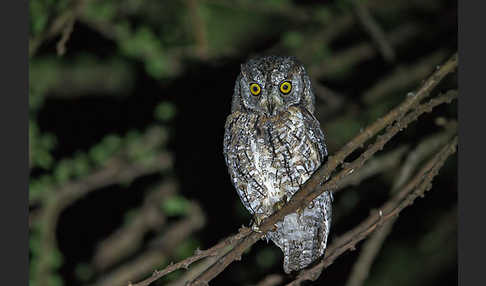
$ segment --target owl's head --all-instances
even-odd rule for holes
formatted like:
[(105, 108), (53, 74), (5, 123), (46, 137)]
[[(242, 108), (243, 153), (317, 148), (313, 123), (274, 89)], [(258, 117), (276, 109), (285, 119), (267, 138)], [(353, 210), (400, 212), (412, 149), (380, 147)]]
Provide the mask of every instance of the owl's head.
[(241, 110), (246, 110), (254, 112), (261, 115), (274, 116), (286, 110), (291, 106), (300, 105), (308, 110), (309, 112), (314, 113), (314, 96), (311, 89), (311, 84), (303, 66), (299, 63), (295, 57), (267, 56), (251, 59), (241, 65), (241, 72), (237, 78), (233, 98), (232, 111)]

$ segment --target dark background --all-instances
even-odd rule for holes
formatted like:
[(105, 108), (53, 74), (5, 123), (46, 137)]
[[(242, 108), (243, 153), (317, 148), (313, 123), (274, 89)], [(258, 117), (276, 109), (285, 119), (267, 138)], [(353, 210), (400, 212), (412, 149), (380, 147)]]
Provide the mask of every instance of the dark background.
[[(37, 1), (30, 1), (29, 81), (30, 189), (30, 285), (108, 285), (105, 279), (123, 272), (127, 265), (131, 267), (147, 252), (158, 252), (165, 258), (129, 279), (134, 282), (150, 274), (152, 270), (191, 255), (197, 247), (205, 250), (252, 219), (243, 208), (230, 182), (222, 154), (222, 141), (225, 117), (229, 114), (234, 83), (240, 64), (249, 57), (262, 54), (296, 55), (304, 64), (313, 79), (321, 125), (327, 136), (329, 152), (334, 153), (360, 130), (395, 106), (428, 75), (457, 50), (457, 1), (370, 1), (363, 2), (392, 44), (396, 59), (387, 61), (356, 15), (353, 1)], [(457, 159), (450, 158), (435, 180), (432, 191), (403, 211), (373, 264), (365, 285), (448, 285), (457, 283), (457, 226), (456, 222), (457, 190)], [(335, 217), (330, 240), (352, 228), (389, 197), (388, 192), (400, 167), (399, 164), (335, 195)], [(253, 285), (270, 273), (282, 273), (282, 255), (279, 249), (262, 241), (253, 246), (240, 262), (234, 263), (213, 281), (214, 285)], [(382, 152), (390, 152), (401, 146), (413, 149), (426, 137), (442, 132), (444, 128), (437, 124), (437, 117), (452, 122), (457, 117), (456, 104), (440, 107), (420, 119), (393, 139)], [(94, 173), (118, 166), (131, 166), (165, 153), (172, 155), (173, 165), (143, 172), (126, 180), (109, 180), (91, 189), (89, 180)], [(115, 260), (101, 267), (94, 259), (108, 238), (120, 238), (118, 229), (128, 229), (141, 235), (130, 243), (131, 251), (120, 249)], [(360, 252), (360, 244), (356, 251), (345, 253), (314, 284), (344, 285)], [(190, 228), (171, 249), (164, 246), (164, 235), (178, 223), (188, 218), (195, 205), (200, 206), (204, 221)], [(132, 226), (137, 217), (145, 216), (145, 198), (159, 191), (162, 197), (159, 201), (148, 200), (163, 220), (150, 226)], [(396, 84), (375, 98), (369, 99), (363, 94), (392, 77)], [(72, 182), (87, 187), (81, 196), (67, 203), (60, 193), (72, 190)], [(457, 87), (456, 76), (448, 76), (435, 92)], [(154, 144), (147, 143), (147, 138), (153, 128), (168, 138)], [(60, 57), (58, 46), (63, 33), (68, 35), (64, 54)], [(181, 270), (154, 284), (163, 284), (183, 276)], [(75, 18), (72, 33), (66, 32), (64, 18)], [(176, 185), (170, 192), (159, 185), (172, 180)], [(113, 156), (121, 162), (110, 164)], [(53, 216), (47, 209), (57, 210)]]

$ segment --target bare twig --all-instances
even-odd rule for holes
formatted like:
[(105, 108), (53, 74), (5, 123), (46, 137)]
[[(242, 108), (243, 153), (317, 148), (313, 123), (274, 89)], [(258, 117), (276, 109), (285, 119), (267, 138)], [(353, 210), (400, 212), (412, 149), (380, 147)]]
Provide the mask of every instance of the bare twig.
[[(377, 52), (371, 43), (365, 42), (351, 47), (334, 55), (325, 61), (316, 63), (315, 65), (310, 66), (309, 71), (316, 77), (329, 77), (345, 68), (349, 68), (360, 62), (373, 57), (377, 55)], [(403, 24), (390, 32), (387, 36), (391, 45), (395, 47), (399, 46), (405, 43), (413, 37), (420, 33), (420, 27), (415, 24)]]
[(154, 247), (150, 248), (133, 260), (121, 266), (112, 272), (100, 279), (95, 285), (98, 286), (117, 286), (126, 285), (126, 281), (139, 278), (140, 276), (149, 271), (154, 267), (168, 261), (169, 257), (173, 252), (175, 247), (182, 241), (201, 228), (205, 225), (205, 216), (199, 205), (195, 202), (191, 202), (188, 216), (180, 221), (176, 222), (168, 228), (161, 238), (162, 242), (159, 247)]
[(363, 168), (354, 172), (342, 180), (339, 186), (339, 189), (342, 189), (348, 186), (354, 186), (358, 185), (364, 180), (378, 174), (388, 170), (393, 167), (399, 164), (403, 155), (409, 149), (408, 146), (402, 146), (384, 154), (376, 157), (372, 159), (367, 163), (366, 168)]
[(339, 94), (325, 86), (319, 83), (318, 78), (313, 78), (312, 83), (313, 81), (313, 88), (315, 91), (316, 98), (325, 102), (325, 108), (322, 112), (328, 116), (329, 116), (343, 106), (346, 101), (343, 95)]
[(158, 204), (177, 192), (177, 183), (172, 179), (166, 180), (152, 192), (147, 195), (142, 206), (137, 212), (136, 217), (129, 223), (125, 224), (106, 239), (99, 243), (93, 260), (93, 264), (98, 270), (102, 270), (106, 269), (133, 252), (140, 246), (147, 231), (152, 230), (158, 231), (162, 229), (166, 222), (166, 218)]
[[(368, 277), (369, 271), (376, 256), (379, 252), (385, 239), (391, 231), (396, 218), (392, 218), (389, 222), (385, 223), (382, 228), (373, 233), (369, 239), (363, 244), (361, 253), (354, 265), (346, 285), (349, 286), (359, 286), (363, 284)], [(390, 192), (391, 192), (392, 194), (400, 189), (412, 175), (413, 171), (423, 158), (427, 157), (432, 152), (437, 149), (451, 137), (451, 131), (455, 133), (456, 128), (451, 128), (451, 129), (436, 135), (431, 136), (422, 141), (412, 152), (410, 152), (400, 171)]]
[(220, 253), (214, 256), (210, 256), (203, 259), (191, 265), (191, 267), (182, 275), (174, 281), (172, 281), (166, 286), (185, 286), (187, 282), (192, 280), (199, 275), (211, 265), (217, 261), (223, 255), (233, 247), (229, 245), (220, 251)]
[(62, 33), (62, 37), (60, 41), (57, 45), (57, 49), (58, 55), (63, 55), (65, 51), (65, 45), (69, 38), (71, 34), (74, 23), (76, 19), (81, 12), (85, 6), (86, 2), (92, 0), (76, 0), (73, 5), (61, 14), (57, 16), (47, 30), (35, 37), (29, 40), (29, 57), (33, 57), (41, 44), (46, 40), (54, 37)]
[(356, 15), (358, 20), (364, 28), (370, 35), (370, 36), (377, 46), (380, 52), (385, 60), (390, 63), (395, 61), (395, 53), (389, 42), (386, 37), (385, 33), (372, 16), (368, 8), (361, 1), (357, 0), (353, 0), (353, 9)]
[(77, 19), (73, 16), (66, 24), (62, 31), (62, 35), (56, 47), (58, 56), (61, 56), (65, 54), (66, 48), (66, 44), (70, 37), (76, 20)]
[(146, 286), (153, 282), (174, 271), (182, 268), (186, 269), (193, 263), (206, 257), (219, 255), (227, 246), (231, 246), (236, 242), (247, 236), (251, 231), (249, 228), (241, 227), (238, 233), (225, 239), (214, 246), (206, 250), (196, 250), (194, 255), (183, 260), (175, 264), (172, 264), (160, 271), (154, 271), (151, 277), (137, 283), (133, 284), (130, 283), (129, 286)]
[(198, 10), (199, 6), (198, 0), (186, 0), (187, 3), (187, 7), (189, 11), (190, 15), (191, 26), (194, 38), (196, 43), (195, 52), (201, 59), (206, 59), (208, 56), (208, 46), (205, 23)]
[(359, 225), (339, 238), (331, 245), (327, 251), (324, 259), (311, 268), (302, 271), (295, 280), (287, 285), (299, 285), (304, 281), (310, 280), (313, 281), (319, 277), (323, 269), (327, 267), (333, 263), (335, 259), (348, 250), (353, 250), (358, 242), (364, 239), (374, 231), (385, 223), (396, 217), (403, 209), (412, 204), (417, 197), (423, 196), (426, 191), (430, 190), (432, 181), (449, 156), (455, 153), (457, 144), (457, 136), (431, 159), (410, 182), (406, 185), (390, 200), (383, 205), (379, 210), (371, 215)]
[(442, 62), (447, 57), (447, 53), (443, 50), (438, 50), (410, 65), (397, 67), (392, 73), (386, 75), (381, 79), (377, 81), (377, 83), (363, 93), (362, 98), (366, 104), (371, 105), (384, 96), (396, 90), (405, 89), (419, 82), (428, 74), (429, 74), (436, 68), (437, 64)]
[[(359, 184), (367, 179), (399, 167), (405, 153), (409, 150), (409, 146), (405, 145), (396, 148), (384, 154), (375, 156), (367, 163), (365, 168), (361, 168), (344, 178), (339, 186), (339, 189), (343, 189), (349, 186), (358, 186)], [(349, 203), (350, 200), (339, 200), (340, 204), (333, 206), (340, 211), (333, 213), (333, 222), (338, 223), (341, 218), (344, 217), (356, 207), (358, 200), (353, 200)]]

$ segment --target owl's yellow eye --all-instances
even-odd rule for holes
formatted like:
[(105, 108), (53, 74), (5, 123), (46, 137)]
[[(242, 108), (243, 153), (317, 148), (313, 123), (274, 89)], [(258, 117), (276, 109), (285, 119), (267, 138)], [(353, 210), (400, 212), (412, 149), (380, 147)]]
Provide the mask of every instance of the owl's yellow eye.
[(260, 84), (259, 86), (257, 83), (252, 83), (250, 86), (250, 92), (254, 95), (256, 96), (260, 94), (261, 90)]
[(291, 91), (292, 87), (291, 83), (288, 81), (286, 81), (280, 84), (280, 91), (285, 94), (287, 94)]

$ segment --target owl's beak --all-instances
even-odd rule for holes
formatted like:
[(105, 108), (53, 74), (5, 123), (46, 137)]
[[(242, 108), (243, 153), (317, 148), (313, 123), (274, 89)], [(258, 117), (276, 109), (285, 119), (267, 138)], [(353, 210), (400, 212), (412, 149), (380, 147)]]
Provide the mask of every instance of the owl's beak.
[(278, 111), (278, 107), (282, 105), (283, 104), (282, 100), (278, 94), (273, 93), (268, 95), (268, 99), (266, 103), (266, 105), (267, 113), (271, 116), (275, 116)]
[(268, 114), (274, 116), (272, 115), (276, 115), (274, 114), (275, 108), (275, 103), (273, 101), (269, 101), (267, 104), (267, 108)]

